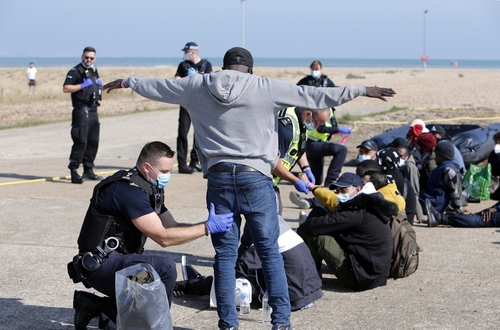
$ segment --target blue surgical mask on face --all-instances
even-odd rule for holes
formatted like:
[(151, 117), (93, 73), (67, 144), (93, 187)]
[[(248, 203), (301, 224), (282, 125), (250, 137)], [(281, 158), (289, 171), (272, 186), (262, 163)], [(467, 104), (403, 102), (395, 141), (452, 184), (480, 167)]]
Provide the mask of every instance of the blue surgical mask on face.
[(321, 75), (321, 71), (317, 70), (311, 70), (311, 76), (316, 79), (320, 77)]
[(159, 174), (155, 171), (153, 167), (150, 168), (157, 174), (157, 179), (158, 180), (154, 181), (150, 178), (150, 181), (153, 185), (154, 186), (159, 188), (162, 189), (169, 183), (170, 179), (170, 173), (165, 174), (163, 173), (159, 173)]
[(186, 61), (190, 61), (191, 59), (186, 52), (183, 57), (183, 60)]
[(405, 161), (402, 159), (400, 159), (399, 163), (399, 167), (404, 167), (405, 165)]
[(365, 155), (358, 155), (358, 159), (357, 157), (358, 162), (361, 162), (365, 160), (370, 160), (371, 158), (371, 156)]
[(337, 199), (339, 203), (344, 203), (350, 200), (351, 198), (349, 193), (345, 194), (339, 194), (337, 195)]
[[(314, 125), (311, 120), (311, 123), (307, 123), (304, 119), (303, 124), (305, 126), (306, 130), (311, 131), (317, 130), (316, 129)], [(311, 117), (312, 119), (312, 114)]]

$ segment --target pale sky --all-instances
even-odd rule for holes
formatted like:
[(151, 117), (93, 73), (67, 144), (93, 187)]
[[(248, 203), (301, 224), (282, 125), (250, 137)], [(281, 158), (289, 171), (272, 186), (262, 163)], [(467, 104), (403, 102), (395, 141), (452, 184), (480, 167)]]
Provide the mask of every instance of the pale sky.
[[(420, 59), (424, 46), (424, 16), (426, 24), (426, 52), (430, 59), (500, 60), (500, 1), (488, 0), (249, 0), (244, 0), (244, 46), (257, 58), (339, 58), (388, 59)], [(182, 57), (181, 49), (188, 40), (199, 44), (201, 57), (222, 57), (226, 50), (234, 46), (242, 46), (242, 0), (103, 0), (0, 0), (0, 57), (80, 57), (84, 46), (94, 46), (101, 57)]]

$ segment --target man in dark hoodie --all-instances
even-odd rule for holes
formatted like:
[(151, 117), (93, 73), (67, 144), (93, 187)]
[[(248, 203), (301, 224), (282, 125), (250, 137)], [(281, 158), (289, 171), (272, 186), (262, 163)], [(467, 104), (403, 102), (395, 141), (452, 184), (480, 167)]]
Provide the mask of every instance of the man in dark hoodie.
[(390, 271), (393, 246), (393, 238), (388, 223), (392, 216), (398, 213), (397, 205), (384, 199), (384, 197), (376, 191), (372, 184), (363, 186), (362, 180), (358, 175), (351, 173), (344, 173), (335, 184), (339, 203), (334, 213), (320, 207), (314, 208), (309, 215), (307, 220), (299, 227), (297, 232), (306, 242), (316, 263), (316, 268), (320, 269), (322, 260), (324, 260), (334, 275), (348, 288), (359, 291), (370, 289), (385, 285)]

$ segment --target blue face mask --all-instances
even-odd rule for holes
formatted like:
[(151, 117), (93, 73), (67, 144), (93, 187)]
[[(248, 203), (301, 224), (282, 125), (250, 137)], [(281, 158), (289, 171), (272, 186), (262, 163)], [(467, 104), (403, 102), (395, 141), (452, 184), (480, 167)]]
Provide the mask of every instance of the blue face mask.
[(405, 161), (402, 159), (400, 159), (399, 163), (399, 167), (404, 167), (405, 165)]
[[(303, 124), (305, 126), (306, 130), (311, 131), (317, 130), (316, 129), (313, 123), (307, 123), (304, 119)], [(312, 119), (312, 114), (311, 117)]]
[(358, 155), (358, 159), (357, 157), (358, 162), (361, 162), (365, 160), (370, 160), (371, 158), (370, 156), (366, 155)]
[(311, 76), (316, 79), (320, 77), (321, 75), (321, 71), (317, 70), (311, 70)]
[(170, 173), (165, 174), (161, 173), (158, 174), (152, 167), (151, 168), (157, 175), (157, 179), (158, 180), (154, 181), (150, 179), (150, 181), (153, 185), (154, 186), (159, 188), (162, 189), (169, 183), (170, 179)]
[(337, 199), (339, 203), (344, 203), (350, 200), (351, 198), (349, 193), (345, 194), (339, 194), (337, 195)]

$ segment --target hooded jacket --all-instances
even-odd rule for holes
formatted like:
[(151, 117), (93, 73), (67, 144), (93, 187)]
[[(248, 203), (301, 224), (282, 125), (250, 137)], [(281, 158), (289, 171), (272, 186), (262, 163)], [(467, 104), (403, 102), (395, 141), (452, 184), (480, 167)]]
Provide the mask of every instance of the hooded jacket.
[(310, 217), (303, 225), (307, 226), (310, 233), (314, 235), (329, 235), (333, 236), (351, 263), (353, 273), (358, 285), (358, 290), (365, 290), (386, 284), (390, 269), (393, 247), (393, 239), (388, 223), (393, 215), (397, 215), (398, 209), (397, 205), (384, 199), (379, 193), (366, 194), (360, 193), (348, 202), (339, 204), (335, 213), (317, 217)]
[(275, 167), (279, 157), (278, 153), (277, 112), (284, 108), (295, 106), (311, 109), (321, 109), (338, 106), (361, 95), (366, 95), (366, 88), (362, 86), (352, 86), (328, 88), (324, 87), (298, 86), (281, 81), (231, 70), (224, 70), (213, 73), (189, 76), (181, 79), (171, 80), (160, 78), (148, 78), (142, 79), (134, 75), (123, 80), (124, 86), (129, 87), (142, 96), (153, 100), (180, 105), (188, 110), (196, 133), (198, 152), (205, 177), (210, 167), (221, 162), (231, 162), (253, 167), (266, 176), (271, 177), (271, 170)]

